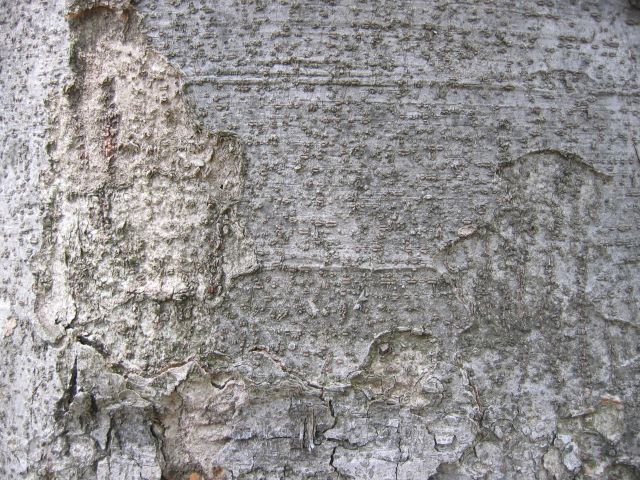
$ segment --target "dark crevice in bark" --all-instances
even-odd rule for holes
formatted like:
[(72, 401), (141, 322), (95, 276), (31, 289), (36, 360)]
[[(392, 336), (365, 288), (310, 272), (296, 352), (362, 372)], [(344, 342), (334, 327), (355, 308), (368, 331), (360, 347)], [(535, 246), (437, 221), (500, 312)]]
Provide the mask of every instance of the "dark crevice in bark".
[(79, 334), (76, 338), (80, 344), (87, 346), (91, 348), (101, 355), (103, 358), (108, 359), (109, 353), (105, 347), (98, 341), (90, 339)]
[(75, 357), (70, 376), (67, 388), (66, 388), (62, 397), (57, 403), (55, 417), (56, 421), (60, 421), (68, 411), (71, 404), (78, 391), (78, 383), (77, 385), (78, 378), (77, 357)]

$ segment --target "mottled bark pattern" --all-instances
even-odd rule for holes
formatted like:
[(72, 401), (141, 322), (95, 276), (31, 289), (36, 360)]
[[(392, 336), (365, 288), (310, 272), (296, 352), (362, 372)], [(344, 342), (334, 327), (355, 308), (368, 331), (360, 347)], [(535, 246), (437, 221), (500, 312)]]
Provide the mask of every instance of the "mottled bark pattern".
[(434, 1), (75, 0), (34, 4), (17, 1), (3, 9), (2, 106), (1, 252), (0, 325), (4, 378), (0, 379), (0, 473), (4, 478), (220, 480), (225, 479), (634, 479), (640, 475), (639, 317), (640, 303), (640, 90), (639, 79), (640, 13), (635, 1)]

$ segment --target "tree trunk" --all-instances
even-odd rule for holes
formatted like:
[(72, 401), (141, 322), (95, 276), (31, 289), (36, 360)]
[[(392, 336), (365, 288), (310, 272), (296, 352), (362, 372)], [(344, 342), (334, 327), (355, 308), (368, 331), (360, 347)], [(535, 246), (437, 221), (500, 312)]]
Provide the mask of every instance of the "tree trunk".
[(639, 317), (640, 263), (640, 10), (632, 0), (477, 1), (251, 0), (204, 1), (54, 0), (4, 2), (2, 10), (2, 124), (0, 340), (0, 473), (3, 478), (130, 479), (631, 479), (640, 477)]

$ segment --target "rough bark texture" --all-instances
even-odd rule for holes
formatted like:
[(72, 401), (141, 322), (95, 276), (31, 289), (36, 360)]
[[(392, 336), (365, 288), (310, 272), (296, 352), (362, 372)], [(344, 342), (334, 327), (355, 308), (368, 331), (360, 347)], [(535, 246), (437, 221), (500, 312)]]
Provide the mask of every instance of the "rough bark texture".
[(139, 479), (632, 479), (640, 477), (640, 398), (639, 394), (640, 220), (640, 11), (634, 1), (278, 1), (51, 0), (47, 2), (4, 2), (0, 11), (2, 118), (0, 341), (0, 474), (1, 478)]

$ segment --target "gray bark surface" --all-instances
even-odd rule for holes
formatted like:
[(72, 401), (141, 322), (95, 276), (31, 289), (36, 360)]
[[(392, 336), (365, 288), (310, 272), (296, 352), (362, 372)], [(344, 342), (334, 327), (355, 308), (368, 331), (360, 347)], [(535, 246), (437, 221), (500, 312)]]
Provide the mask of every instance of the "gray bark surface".
[(390, 1), (230, 0), (208, 1), (51, 0), (40, 2), (2, 2), (1, 70), (0, 289), (0, 477), (35, 479), (627, 479), (640, 478), (639, 326), (640, 263), (640, 9), (635, 1)]

